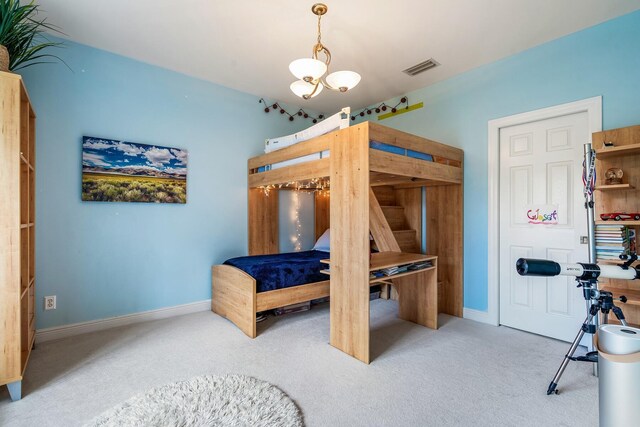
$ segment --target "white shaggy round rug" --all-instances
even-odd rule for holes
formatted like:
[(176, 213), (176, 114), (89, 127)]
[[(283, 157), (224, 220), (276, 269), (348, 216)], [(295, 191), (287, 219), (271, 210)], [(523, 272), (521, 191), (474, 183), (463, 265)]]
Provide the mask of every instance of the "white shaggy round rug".
[(179, 426), (183, 427), (198, 426), (236, 426), (303, 427), (303, 422), (301, 413), (293, 401), (283, 391), (268, 383), (251, 377), (240, 375), (228, 375), (224, 376), (203, 376), (155, 388), (133, 397), (122, 404), (102, 414), (90, 422), (88, 426)]

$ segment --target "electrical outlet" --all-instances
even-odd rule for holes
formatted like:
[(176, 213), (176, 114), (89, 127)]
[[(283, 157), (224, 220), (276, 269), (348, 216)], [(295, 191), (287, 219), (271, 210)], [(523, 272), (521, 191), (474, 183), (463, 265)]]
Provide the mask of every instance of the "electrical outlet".
[(44, 310), (55, 310), (56, 308), (56, 297), (55, 295), (53, 296), (45, 296), (44, 299)]

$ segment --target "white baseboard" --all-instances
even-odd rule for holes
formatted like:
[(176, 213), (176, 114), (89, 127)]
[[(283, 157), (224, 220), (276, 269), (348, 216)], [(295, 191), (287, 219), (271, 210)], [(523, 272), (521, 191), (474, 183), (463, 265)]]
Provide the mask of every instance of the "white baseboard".
[(109, 318), (72, 324), (37, 330), (36, 333), (36, 343), (39, 343), (107, 329), (122, 326), (148, 321), (168, 318), (198, 312), (207, 311), (211, 309), (211, 299), (191, 303), (137, 313)]
[(467, 319), (482, 323), (491, 324), (489, 325), (497, 326), (496, 322), (492, 317), (487, 311), (483, 311), (467, 308), (463, 308), (463, 318)]

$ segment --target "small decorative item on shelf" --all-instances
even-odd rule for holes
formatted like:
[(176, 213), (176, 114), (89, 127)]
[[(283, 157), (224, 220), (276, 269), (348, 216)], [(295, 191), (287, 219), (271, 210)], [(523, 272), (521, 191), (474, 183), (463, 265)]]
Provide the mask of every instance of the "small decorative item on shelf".
[(606, 177), (605, 184), (607, 185), (611, 185), (622, 184), (622, 178), (624, 174), (621, 168), (609, 168), (605, 173), (605, 179)]
[(625, 220), (640, 220), (640, 212), (630, 213), (614, 212), (612, 213), (604, 213), (600, 215), (601, 219), (605, 221), (612, 219), (616, 221)]

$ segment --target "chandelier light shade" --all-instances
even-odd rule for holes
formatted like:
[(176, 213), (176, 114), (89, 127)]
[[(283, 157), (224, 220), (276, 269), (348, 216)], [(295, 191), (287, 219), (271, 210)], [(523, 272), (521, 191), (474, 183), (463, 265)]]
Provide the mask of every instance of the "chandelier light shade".
[(321, 85), (317, 86), (317, 90), (315, 85), (311, 83), (307, 82), (303, 80), (299, 80), (294, 82), (290, 85), (290, 89), (298, 96), (304, 99), (309, 99), (318, 95), (322, 90), (323, 86)]
[(323, 62), (319, 60), (310, 58), (302, 58), (294, 61), (288, 66), (293, 75), (299, 79), (309, 82), (320, 79), (327, 71), (327, 65)]
[(338, 89), (342, 92), (349, 90), (356, 86), (359, 82), (361, 78), (359, 74), (352, 71), (339, 71), (329, 74), (326, 78), (326, 82), (331, 86)]
[[(290, 71), (296, 78), (301, 79), (290, 85), (291, 90), (298, 96), (304, 99), (309, 99), (315, 97), (322, 91), (323, 87), (336, 91), (345, 92), (355, 87), (360, 81), (361, 77), (358, 73), (351, 71), (338, 71), (327, 75), (331, 59), (331, 52), (321, 43), (321, 16), (327, 13), (328, 9), (326, 5), (321, 3), (317, 3), (312, 6), (312, 11), (318, 18), (317, 31), (317, 43), (314, 45), (311, 58), (305, 58), (294, 60), (289, 66)], [(324, 62), (317, 57), (321, 52), (325, 56)]]

